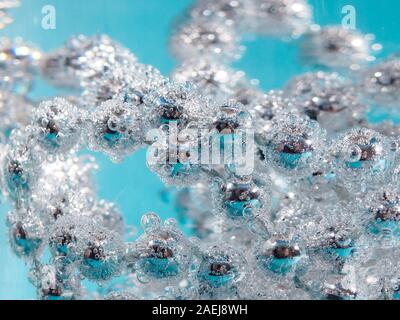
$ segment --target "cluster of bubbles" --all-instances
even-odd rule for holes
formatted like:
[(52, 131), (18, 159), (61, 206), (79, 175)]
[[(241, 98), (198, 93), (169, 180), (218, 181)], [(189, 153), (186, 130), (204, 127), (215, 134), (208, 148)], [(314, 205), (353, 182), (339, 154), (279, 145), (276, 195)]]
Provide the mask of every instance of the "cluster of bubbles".
[(7, 25), (13, 22), (13, 20), (8, 14), (8, 10), (18, 7), (20, 5), (20, 1), (18, 0), (4, 0), (0, 2), (0, 29), (2, 29)]
[[(0, 129), (5, 138), (1, 147), (1, 191), (14, 206), (7, 216), (10, 246), (31, 268), (29, 279), (35, 286), (40, 299), (339, 299), (396, 299), (400, 297), (397, 257), (400, 234), (400, 211), (398, 126), (368, 123), (368, 112), (375, 104), (393, 110), (400, 102), (400, 63), (397, 57), (371, 65), (380, 46), (373, 43), (373, 37), (341, 26), (317, 26), (312, 23), (312, 9), (305, 0), (199, 0), (191, 7), (187, 16), (171, 37), (171, 50), (181, 62), (168, 79), (153, 67), (141, 64), (131, 52), (105, 35), (72, 37), (61, 49), (45, 54), (19, 40), (2, 42), (0, 50)], [(93, 174), (98, 169), (94, 159), (79, 152), (83, 148), (104, 153), (117, 163), (143, 147), (148, 147), (148, 167), (168, 185), (179, 186), (173, 193), (180, 222), (187, 224), (194, 236), (189, 239), (178, 227), (178, 221), (171, 219), (162, 222), (155, 212), (144, 215), (141, 222), (143, 233), (133, 240), (117, 205), (97, 197)], [(290, 80), (284, 88), (264, 92), (241, 71), (231, 68), (228, 64), (242, 55), (241, 39), (246, 29), (263, 36), (277, 37), (285, 41), (300, 38), (302, 57), (316, 69)], [(241, 133), (253, 130), (254, 134), (253, 172), (242, 171), (241, 163), (202, 162), (201, 152), (211, 146), (205, 142), (214, 139), (224, 155), (229, 153), (226, 142), (241, 141)], [(36, 73), (57, 87), (73, 89), (74, 95), (29, 103), (28, 95)], [(86, 288), (84, 279), (94, 282), (100, 286), (95, 294)]]
[(26, 43), (20, 38), (13, 40), (3, 37), (0, 41), (0, 78), (1, 82), (0, 89), (0, 109), (1, 121), (0, 119), (1, 129), (0, 134), (3, 139), (7, 139), (13, 129), (25, 126), (29, 121), (30, 114), (34, 104), (28, 96), (32, 89), (33, 78), (38, 71), (38, 66), (43, 54), (37, 49)]

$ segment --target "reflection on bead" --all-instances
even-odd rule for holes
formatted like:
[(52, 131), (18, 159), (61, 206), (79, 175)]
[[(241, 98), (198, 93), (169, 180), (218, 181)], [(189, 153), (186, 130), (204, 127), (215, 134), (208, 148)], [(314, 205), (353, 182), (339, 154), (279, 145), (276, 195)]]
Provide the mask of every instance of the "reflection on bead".
[(260, 267), (266, 271), (284, 275), (293, 270), (301, 258), (302, 254), (298, 245), (294, 243), (292, 243), (285, 241), (280, 240), (272, 242), (268, 241), (264, 243), (259, 246), (255, 253), (257, 261)]
[[(134, 266), (138, 273), (138, 277), (142, 275), (151, 279), (167, 279), (184, 276), (188, 270), (191, 262), (192, 252), (191, 246), (189, 242), (175, 226), (167, 224), (159, 225), (159, 219), (152, 219), (153, 214), (143, 216), (142, 222), (145, 229), (145, 234), (138, 239), (128, 254), (128, 261), (133, 260)], [(144, 223), (145, 220), (149, 222)]]
[[(26, 43), (20, 38), (13, 40), (6, 38), (2, 38), (0, 41), (0, 69), (1, 89), (9, 92), (14, 95), (19, 95), (24, 96), (31, 90), (33, 78), (37, 70), (38, 65), (42, 57), (42, 53), (37, 49)], [(0, 30), (1, 28), (1, 22), (0, 24)]]
[(197, 122), (199, 126), (210, 118), (210, 112), (213, 112), (212, 107), (207, 99), (201, 97), (192, 85), (188, 83), (170, 83), (165, 84), (156, 90), (152, 90), (149, 94), (145, 96), (144, 101), (148, 115), (149, 123), (149, 128), (157, 128), (164, 125), (172, 124), (177, 124), (179, 129), (186, 128), (187, 125), (192, 122)]
[(256, 142), (263, 146), (266, 142), (266, 138), (274, 128), (273, 118), (280, 116), (284, 112), (290, 112), (295, 113), (296, 111), (294, 107), (295, 101), (285, 95), (283, 91), (271, 91), (266, 94), (259, 97), (253, 101), (249, 105), (251, 114), (253, 119), (256, 138)]
[(287, 84), (285, 92), (295, 100), (294, 104), (300, 113), (304, 114), (313, 120), (318, 121), (320, 125), (331, 133), (334, 133), (346, 130), (359, 124), (365, 117), (366, 106), (362, 104), (360, 96), (352, 82), (336, 73), (315, 72), (317, 73), (308, 73), (294, 78)]
[(229, 180), (222, 185), (220, 192), (216, 197), (216, 211), (225, 217), (234, 221), (243, 221), (255, 219), (261, 214), (265, 215), (269, 212), (270, 200), (267, 191), (271, 186), (262, 186), (250, 177), (248, 178), (238, 178)]
[(382, 189), (384, 190), (371, 191), (366, 196), (366, 200), (363, 207), (365, 213), (368, 214), (368, 222), (367, 231), (378, 241), (396, 244), (400, 238), (400, 230), (399, 226), (400, 216), (400, 197), (398, 189), (396, 185), (389, 185)]
[(199, 57), (209, 57), (216, 60), (227, 61), (235, 60), (241, 57), (243, 49), (238, 42), (239, 39), (232, 29), (220, 24), (214, 22), (208, 21), (205, 23), (201, 21), (192, 21), (179, 28), (171, 39), (171, 50), (176, 57), (182, 60), (196, 56)]
[(258, 0), (253, 1), (253, 5), (250, 9), (249, 19), (251, 27), (258, 33), (283, 38), (297, 38), (309, 29), (312, 21), (312, 9), (305, 0)]
[(8, 91), (4, 91), (0, 90), (0, 133), (2, 137), (9, 138), (11, 134), (13, 129), (21, 129), (28, 125), (33, 107), (33, 103), (25, 97), (14, 94)]
[(320, 160), (326, 149), (326, 134), (324, 130), (320, 128), (318, 124), (314, 121), (303, 118), (293, 114), (285, 114), (280, 117), (275, 118), (273, 122), (277, 129), (268, 136), (266, 145), (262, 147), (266, 156), (265, 165), (271, 165), (280, 172), (286, 175), (290, 175), (293, 171), (299, 176), (310, 175), (315, 171), (314, 169)]
[(215, 246), (206, 250), (202, 253), (202, 257), (197, 276), (200, 282), (205, 286), (205, 290), (210, 294), (217, 289), (228, 289), (230, 288), (242, 280), (245, 273), (244, 266), (245, 261), (241, 254), (231, 247), (221, 246)]
[(129, 155), (141, 147), (143, 141), (143, 137), (142, 116), (135, 106), (120, 99), (116, 98), (105, 102), (99, 107), (90, 122), (87, 134), (88, 136), (89, 147), (93, 150), (102, 151), (110, 156), (113, 161), (121, 161), (124, 157)]
[(10, 227), (10, 242), (13, 249), (16, 254), (21, 257), (28, 258), (35, 258), (43, 247), (43, 241), (45, 230), (43, 225), (39, 218), (38, 218), (30, 212), (21, 211), (12, 211), (8, 216), (8, 223)]
[(223, 101), (229, 99), (234, 94), (235, 90), (241, 82), (245, 81), (245, 76), (244, 72), (231, 69), (224, 64), (208, 59), (195, 59), (184, 61), (181, 66), (176, 69), (172, 75), (172, 78), (178, 82), (182, 83), (189, 82), (195, 85), (203, 95), (214, 99), (218, 101)]
[[(348, 188), (353, 189), (358, 187), (365, 188), (367, 183), (381, 181), (392, 169), (396, 150), (390, 140), (376, 132), (363, 128), (361, 129), (353, 129), (342, 135), (333, 147), (333, 151), (336, 155), (334, 162), (337, 167), (338, 178), (343, 181)], [(357, 183), (357, 185), (352, 184)]]
[(0, 5), (0, 29), (2, 29), (9, 24), (13, 22), (13, 19), (7, 15), (9, 9), (17, 8), (16, 7), (20, 6), (20, 1), (18, 0), (9, 0), (7, 1), (3, 1)]
[(63, 154), (69, 152), (75, 146), (76, 146), (80, 138), (80, 131), (83, 122), (82, 115), (78, 108), (72, 105), (65, 100), (60, 98), (53, 99), (55, 100), (42, 102), (34, 112), (31, 124), (32, 130), (37, 130), (38, 140), (44, 150), (49, 153)]
[(95, 227), (84, 237), (82, 238), (81, 247), (82, 253), (79, 268), (81, 275), (92, 280), (101, 282), (103, 281), (107, 281), (119, 275), (122, 271), (124, 267), (124, 257), (125, 245), (122, 240), (121, 236), (109, 230), (99, 227)]

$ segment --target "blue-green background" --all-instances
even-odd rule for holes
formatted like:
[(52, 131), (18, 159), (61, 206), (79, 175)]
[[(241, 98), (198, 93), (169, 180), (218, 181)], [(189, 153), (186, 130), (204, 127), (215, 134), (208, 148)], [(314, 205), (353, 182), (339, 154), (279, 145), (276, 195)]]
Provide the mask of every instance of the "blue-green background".
[[(12, 12), (15, 22), (0, 33), (1, 36), (15, 37), (20, 36), (44, 50), (48, 50), (58, 47), (71, 35), (80, 33), (90, 35), (98, 33), (106, 33), (132, 50), (142, 62), (153, 65), (166, 75), (173, 69), (175, 63), (168, 50), (168, 39), (174, 19), (180, 16), (191, 3), (191, 0), (22, 0), (22, 7)], [(120, 165), (114, 165), (106, 157), (98, 156), (98, 160), (101, 167), (98, 177), (99, 193), (101, 197), (118, 202), (124, 214), (127, 223), (138, 226), (142, 214), (149, 211), (155, 211), (165, 218), (175, 215), (173, 205), (160, 196), (163, 187), (159, 179), (146, 168), (144, 151), (136, 154)], [(374, 33), (385, 48), (383, 55), (395, 52), (400, 44), (400, 2), (396, 0), (309, 0), (314, 8), (315, 22), (321, 24), (340, 24), (342, 17), (341, 10), (344, 5), (353, 5), (357, 11), (357, 27), (366, 33)], [(262, 87), (268, 89), (280, 87), (292, 76), (305, 70), (298, 65), (296, 44), (283, 43), (277, 40), (260, 38), (246, 40), (247, 52), (243, 59), (234, 65), (247, 72), (250, 77), (259, 79)], [(0, 212), (0, 299), (33, 299), (35, 295), (34, 290), (27, 280), (27, 270), (22, 261), (13, 256), (8, 246), (4, 221), (8, 209), (6, 204), (2, 204)], [(52, 5), (56, 8), (57, 18), (57, 30), (42, 30), (41, 25), (41, 10), (44, 5)], [(40, 84), (35, 91), (36, 96), (50, 95), (55, 93), (44, 84)]]

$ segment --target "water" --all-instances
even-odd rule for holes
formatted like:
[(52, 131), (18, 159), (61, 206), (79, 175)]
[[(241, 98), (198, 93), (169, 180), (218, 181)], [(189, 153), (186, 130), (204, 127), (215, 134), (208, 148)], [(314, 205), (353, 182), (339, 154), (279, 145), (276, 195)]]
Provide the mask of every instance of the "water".
[[(171, 28), (175, 20), (190, 4), (192, 0), (120, 0), (116, 1), (106, 0), (23, 0), (23, 6), (12, 12), (16, 22), (0, 33), (9, 37), (21, 36), (46, 51), (58, 47), (71, 35), (80, 33), (91, 35), (98, 33), (105, 33), (132, 50), (137, 57), (144, 63), (153, 65), (166, 75), (174, 68), (174, 61), (169, 53), (167, 43)], [(155, 211), (164, 218), (176, 215), (172, 204), (161, 197), (163, 186), (157, 177), (146, 168), (145, 159), (145, 151), (140, 151), (120, 165), (112, 164), (105, 156), (97, 156), (101, 169), (98, 176), (99, 195), (103, 198), (118, 202), (128, 224), (139, 226), (140, 216), (149, 211)], [(309, 0), (314, 7), (315, 22), (321, 24), (341, 24), (343, 6), (350, 4), (356, 8), (357, 18), (357, 27), (364, 32), (376, 34), (378, 41), (384, 45), (382, 56), (398, 51), (400, 42), (399, 23), (400, 2), (396, 0), (375, 1), (357, 0), (348, 1), (342, 0)], [(296, 43), (291, 44), (265, 38), (249, 39), (244, 43), (247, 47), (246, 56), (234, 66), (246, 71), (250, 78), (257, 78), (265, 90), (280, 87), (292, 76), (308, 69), (299, 66)], [(2, 203), (0, 219), (0, 299), (33, 299), (35, 295), (34, 290), (27, 280), (27, 270), (22, 261), (13, 256), (7, 243), (4, 222), (8, 206)], [(56, 8), (57, 18), (57, 30), (42, 30), (41, 25), (41, 10), (44, 5), (52, 5)], [(50, 96), (56, 92), (41, 82), (35, 89), (34, 96)], [(378, 111), (375, 116), (383, 116)]]

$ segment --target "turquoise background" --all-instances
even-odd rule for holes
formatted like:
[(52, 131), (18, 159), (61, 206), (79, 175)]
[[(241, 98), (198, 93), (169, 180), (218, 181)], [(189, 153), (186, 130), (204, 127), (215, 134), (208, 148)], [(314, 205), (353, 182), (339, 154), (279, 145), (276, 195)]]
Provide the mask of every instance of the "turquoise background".
[[(22, 0), (22, 7), (12, 12), (16, 22), (1, 32), (1, 36), (15, 37), (19, 36), (45, 50), (57, 48), (71, 35), (80, 33), (90, 35), (98, 33), (106, 33), (132, 50), (143, 63), (152, 64), (166, 75), (172, 70), (175, 64), (169, 53), (167, 44), (172, 25), (190, 4), (191, 0)], [(128, 224), (138, 226), (141, 215), (149, 211), (155, 211), (164, 218), (176, 215), (172, 204), (161, 196), (163, 186), (157, 177), (148, 170), (145, 164), (145, 151), (140, 151), (120, 165), (113, 164), (104, 156), (97, 156), (101, 169), (98, 175), (99, 196), (107, 199), (118, 202)], [(309, 1), (314, 7), (315, 22), (322, 24), (340, 24), (342, 17), (341, 10), (344, 5), (353, 5), (357, 11), (357, 27), (367, 33), (374, 33), (385, 48), (383, 55), (397, 51), (400, 43), (400, 30), (399, 26), (400, 4), (399, 0), (355, 0), (351, 1), (337, 0), (315, 0)], [(246, 56), (234, 65), (246, 71), (250, 77), (259, 79), (262, 87), (266, 90), (282, 86), (291, 76), (306, 70), (298, 64), (296, 43), (284, 43), (278, 40), (263, 38), (253, 39), (249, 37), (245, 42), (247, 49)], [(13, 256), (8, 246), (4, 222), (8, 206), (2, 203), (0, 215), (0, 299), (35, 299), (34, 289), (27, 280), (27, 269), (22, 261)], [(41, 10), (44, 5), (54, 5), (57, 13), (57, 30), (42, 30), (41, 25)], [(45, 96), (54, 94), (54, 90), (40, 82), (34, 92), (34, 96)]]

